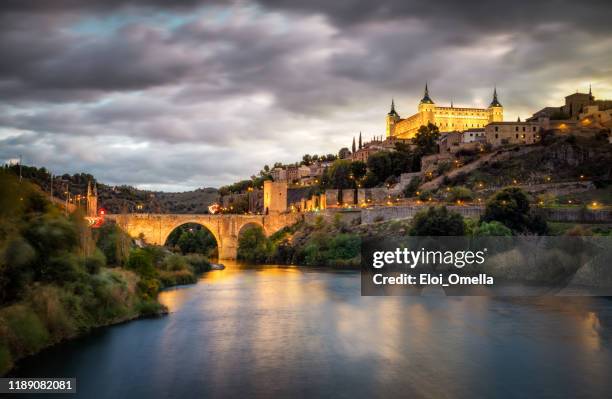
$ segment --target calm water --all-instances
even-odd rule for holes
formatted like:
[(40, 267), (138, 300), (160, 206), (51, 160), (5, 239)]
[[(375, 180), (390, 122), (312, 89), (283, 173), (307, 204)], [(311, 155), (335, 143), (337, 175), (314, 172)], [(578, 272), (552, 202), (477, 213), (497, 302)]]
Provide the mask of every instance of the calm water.
[(172, 312), (168, 317), (138, 321), (103, 329), (81, 339), (55, 347), (23, 363), (17, 371), (20, 376), (73, 377), (78, 378), (78, 394), (68, 397), (101, 398), (311, 397), (510, 398), (553, 398), (612, 397), (612, 300), (591, 298), (532, 300), (505, 300), (486, 298), (392, 297), (360, 297), (359, 274), (277, 267), (245, 268), (229, 265), (228, 269), (205, 274), (197, 285), (166, 291), (160, 297)]

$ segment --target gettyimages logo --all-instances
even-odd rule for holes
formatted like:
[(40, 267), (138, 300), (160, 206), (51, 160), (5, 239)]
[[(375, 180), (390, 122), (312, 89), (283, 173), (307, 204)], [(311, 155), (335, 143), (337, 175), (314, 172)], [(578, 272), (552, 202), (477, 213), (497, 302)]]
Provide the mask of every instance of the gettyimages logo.
[(426, 250), (424, 247), (419, 250), (410, 250), (407, 248), (397, 248), (393, 251), (374, 251), (372, 264), (374, 268), (378, 269), (382, 268), (386, 265), (405, 265), (412, 269), (416, 268), (419, 265), (452, 265), (460, 269), (467, 265), (471, 265), (475, 264), (482, 265), (485, 261), (485, 255), (488, 248), (478, 251), (468, 251), (462, 250), (456, 251)]
[(487, 237), (460, 236), (456, 237), (426, 237), (370, 238), (362, 241), (361, 267), (362, 273), (362, 295), (421, 295), (429, 288), (434, 288), (446, 295), (469, 296), (480, 295), (509, 296), (570, 295), (575, 296), (612, 295), (612, 270), (609, 266), (609, 261), (612, 257), (612, 237), (529, 236)]

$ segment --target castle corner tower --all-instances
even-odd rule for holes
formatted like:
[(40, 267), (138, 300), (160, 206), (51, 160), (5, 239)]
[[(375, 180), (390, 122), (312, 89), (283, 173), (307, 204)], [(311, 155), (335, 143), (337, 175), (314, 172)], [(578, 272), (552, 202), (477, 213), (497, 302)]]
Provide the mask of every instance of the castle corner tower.
[(426, 126), (430, 123), (435, 123), (435, 114), (436, 106), (434, 102), (429, 95), (428, 86), (427, 82), (425, 85), (424, 94), (418, 106), (418, 113), (421, 117), (420, 125)]
[(394, 135), (394, 131), (395, 125), (400, 119), (400, 115), (396, 112), (394, 104), (394, 99), (392, 99), (390, 111), (387, 113), (386, 118), (386, 137), (390, 137)]
[(488, 108), (489, 116), (489, 122), (499, 122), (503, 121), (503, 107), (499, 101), (497, 95), (496, 86), (494, 89), (493, 96), (492, 100)]

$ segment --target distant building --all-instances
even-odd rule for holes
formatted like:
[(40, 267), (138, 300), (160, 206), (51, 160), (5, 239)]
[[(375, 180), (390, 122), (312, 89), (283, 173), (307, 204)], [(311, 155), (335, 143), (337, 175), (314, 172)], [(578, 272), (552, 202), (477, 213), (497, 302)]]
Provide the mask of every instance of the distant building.
[(431, 123), (438, 127), (442, 131), (457, 131), (462, 132), (471, 128), (482, 128), (489, 123), (503, 121), (503, 107), (498, 100), (496, 89), (494, 89), (492, 100), (488, 108), (460, 107), (448, 106), (444, 107), (436, 105), (430, 97), (426, 84), (424, 94), (419, 104), (417, 113), (403, 120), (395, 110), (394, 100), (391, 104), (391, 109), (386, 118), (386, 133), (387, 137), (391, 137), (405, 139), (409, 139), (414, 137), (421, 126)]
[(442, 154), (447, 153), (451, 153), (456, 152), (453, 147), (457, 147), (461, 142), (462, 138), (462, 134), (459, 132), (443, 132), (438, 140), (439, 152)]
[(540, 137), (540, 124), (537, 122), (518, 122), (497, 122), (489, 124), (485, 127), (485, 132), (486, 142), (490, 144), (494, 147), (498, 147), (503, 145), (516, 144), (533, 144), (539, 141)]
[(354, 152), (351, 156), (351, 161), (361, 161), (367, 163), (368, 158), (373, 154), (382, 151), (395, 151), (397, 143), (411, 144), (411, 140), (406, 139), (402, 139), (394, 137), (389, 137), (383, 140), (381, 135), (380, 138), (376, 138), (364, 144), (361, 149)]
[(270, 173), (273, 180), (277, 182), (286, 181), (287, 181), (287, 172), (285, 169), (276, 167), (278, 168), (276, 168), (272, 169)]
[(461, 142), (463, 143), (482, 142), (485, 140), (485, 128), (472, 128), (474, 129), (469, 129), (463, 132), (461, 136)]
[(589, 105), (583, 108), (583, 112), (579, 114), (580, 125), (587, 127), (612, 128), (612, 108), (601, 110), (599, 106), (595, 105)]
[(563, 106), (555, 107), (546, 107), (536, 112), (528, 121), (535, 121), (542, 117), (546, 117), (552, 119), (563, 119), (578, 120), (582, 119), (581, 114), (588, 112), (612, 110), (612, 100), (598, 100), (593, 96), (591, 88), (589, 87), (589, 93), (582, 93), (576, 92), (565, 97), (565, 103)]

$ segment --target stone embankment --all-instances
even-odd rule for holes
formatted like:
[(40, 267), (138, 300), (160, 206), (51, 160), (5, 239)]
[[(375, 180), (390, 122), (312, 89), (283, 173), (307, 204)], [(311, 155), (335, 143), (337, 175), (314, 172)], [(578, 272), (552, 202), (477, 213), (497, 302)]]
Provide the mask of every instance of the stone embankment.
[[(368, 224), (391, 220), (412, 219), (416, 213), (427, 209), (429, 205), (408, 205), (406, 206), (384, 206), (360, 209), (358, 208), (347, 209), (337, 208), (331, 208), (318, 212), (313, 212), (304, 214), (306, 221), (312, 223), (316, 218), (321, 217), (328, 221), (332, 221), (339, 214), (344, 221), (353, 224), (359, 223), (364, 224)], [(612, 223), (612, 209), (559, 208), (539, 208), (534, 208), (533, 212), (542, 215), (547, 221), (554, 222), (581, 223)], [(478, 218), (484, 213), (484, 206), (472, 205), (474, 206), (453, 206), (445, 205), (450, 210), (456, 212), (467, 218)], [(442, 204), (434, 204), (438, 206)]]

